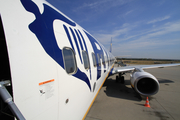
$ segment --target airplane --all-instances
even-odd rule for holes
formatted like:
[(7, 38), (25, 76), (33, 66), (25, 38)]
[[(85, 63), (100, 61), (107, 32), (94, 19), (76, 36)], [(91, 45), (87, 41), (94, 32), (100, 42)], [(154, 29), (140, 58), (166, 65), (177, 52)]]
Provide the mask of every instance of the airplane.
[(124, 81), (123, 74), (132, 70), (131, 79), (131, 85), (139, 94), (147, 96), (153, 95), (157, 93), (159, 89), (159, 82), (154, 76), (149, 73), (143, 71), (143, 69), (165, 67), (176, 66), (180, 64), (166, 64), (146, 65), (118, 67), (114, 68), (115, 57), (97, 40), (87, 31), (80, 26), (53, 6), (44, 0), (1, 0), (0, 3), (0, 64), (1, 68), (0, 73), (0, 92), (1, 110), (0, 117), (4, 119), (35, 120), (56, 120), (60, 119), (65, 120), (74, 120), (85, 119), (86, 116), (101, 88), (107, 77), (113, 74), (118, 74), (116, 78), (121, 81)]

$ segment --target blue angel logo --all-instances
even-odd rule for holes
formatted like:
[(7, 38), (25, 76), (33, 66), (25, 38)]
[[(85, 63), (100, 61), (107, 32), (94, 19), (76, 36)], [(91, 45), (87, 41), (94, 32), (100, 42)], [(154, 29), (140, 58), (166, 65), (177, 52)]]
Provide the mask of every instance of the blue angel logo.
[[(57, 42), (56, 41), (53, 29), (53, 21), (56, 19), (58, 19), (72, 26), (76, 26), (76, 24), (62, 15), (58, 12), (47, 5), (45, 4), (43, 4), (44, 8), (44, 12), (41, 14), (36, 4), (30, 0), (21, 0), (21, 2), (24, 7), (27, 11), (32, 13), (34, 14), (36, 18), (33, 22), (29, 24), (29, 28), (36, 36), (43, 47), (47, 54), (57, 62), (61, 67), (65, 69), (63, 60), (62, 51), (58, 46)], [(73, 76), (84, 81), (88, 86), (91, 91), (91, 87), (90, 82), (86, 74), (83, 72), (78, 68), (76, 73)]]

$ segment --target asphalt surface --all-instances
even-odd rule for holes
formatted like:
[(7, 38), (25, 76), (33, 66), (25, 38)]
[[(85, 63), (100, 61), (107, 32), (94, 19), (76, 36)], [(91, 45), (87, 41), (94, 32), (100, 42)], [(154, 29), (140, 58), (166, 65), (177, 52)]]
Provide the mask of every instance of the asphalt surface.
[(128, 72), (125, 76), (125, 84), (117, 83), (115, 81), (116, 75), (110, 76), (105, 82), (86, 117), (85, 120), (180, 120), (180, 66), (175, 67), (161, 68), (160, 68), (144, 70), (154, 75), (159, 81), (160, 85), (160, 89), (158, 93), (156, 95), (149, 97), (149, 100), (150, 108), (144, 106), (145, 102), (145, 98), (144, 97), (139, 95), (131, 88), (130, 83), (130, 77)]

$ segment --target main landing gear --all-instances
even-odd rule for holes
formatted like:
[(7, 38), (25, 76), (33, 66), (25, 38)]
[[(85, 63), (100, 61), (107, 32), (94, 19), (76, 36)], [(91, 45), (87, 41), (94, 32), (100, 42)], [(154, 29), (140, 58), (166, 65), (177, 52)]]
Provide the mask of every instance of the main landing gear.
[(119, 73), (119, 77), (117, 74), (116, 79), (116, 83), (120, 83), (119, 82), (122, 84), (124, 84), (125, 80), (124, 82), (124, 76), (122, 76), (126, 73)]

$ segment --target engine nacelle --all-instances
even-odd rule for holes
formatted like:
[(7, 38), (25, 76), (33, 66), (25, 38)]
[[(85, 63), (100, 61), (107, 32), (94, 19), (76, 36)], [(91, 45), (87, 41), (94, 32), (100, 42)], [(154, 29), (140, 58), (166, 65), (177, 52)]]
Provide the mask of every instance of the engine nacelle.
[(157, 79), (151, 74), (146, 72), (136, 72), (132, 73), (130, 81), (131, 81), (131, 86), (140, 94), (146, 96), (148, 96), (156, 94), (159, 90), (159, 83)]

